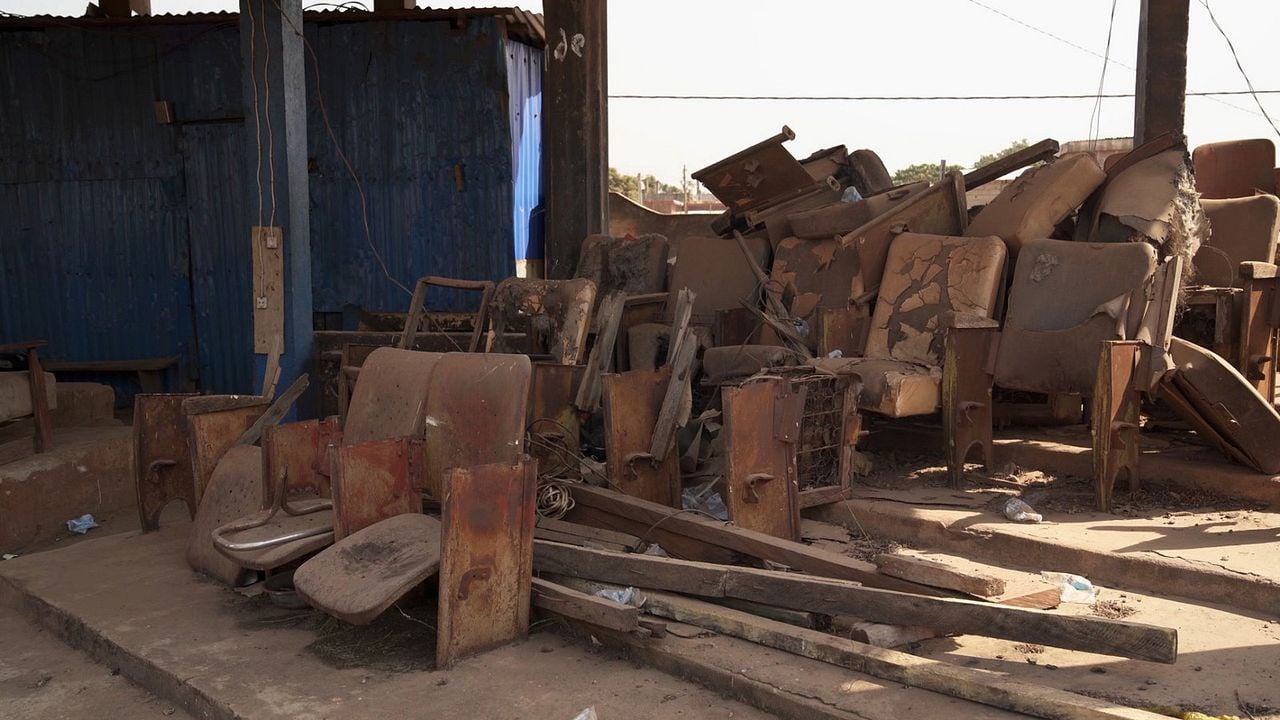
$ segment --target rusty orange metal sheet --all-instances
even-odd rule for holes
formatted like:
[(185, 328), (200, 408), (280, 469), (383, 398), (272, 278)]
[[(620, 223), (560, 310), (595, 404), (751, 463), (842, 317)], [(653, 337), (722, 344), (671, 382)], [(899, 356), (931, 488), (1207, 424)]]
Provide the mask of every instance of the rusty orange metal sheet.
[(527, 458), (516, 464), (499, 463), (452, 469), (444, 480), (442, 498), (441, 551), (436, 656), (438, 668), (447, 668), (461, 658), (523, 638), (528, 632), (536, 476), (536, 465)]
[(186, 410), (186, 417), (193, 475), (195, 480), (196, 502), (202, 497), (217, 464), (226, 452), (236, 441), (269, 407), (269, 402), (263, 402), (211, 412), (192, 413)]
[(794, 387), (785, 379), (769, 379), (747, 383), (738, 387), (723, 386), (726, 503), (731, 521), (741, 527), (796, 541), (800, 540), (800, 526), (796, 452), (804, 406), (805, 390), (804, 386)]
[(560, 477), (578, 477), (580, 472), (576, 458), (580, 450), (580, 424), (578, 412), (572, 403), (585, 370), (584, 366), (568, 366), (550, 363), (535, 363), (532, 367), (532, 378), (529, 402), (526, 415), (526, 423), (529, 433), (537, 439), (528, 449), (529, 454), (536, 458), (541, 472), (555, 472)]
[(283, 472), (286, 480), (287, 499), (306, 497), (331, 497), (331, 484), (328, 445), (338, 443), (341, 436), (336, 417), (322, 420), (311, 420), (266, 427), (262, 441), (267, 495), (264, 499), (264, 507), (270, 505), (277, 480)]
[(435, 367), (430, 380), (424, 421), (426, 450), (425, 488), (437, 499), (440, 480), (448, 468), (503, 462), (512, 464), (524, 454), (524, 434), (532, 364), (526, 355), (452, 353), (444, 356)]
[(626, 494), (672, 507), (681, 507), (681, 491), (678, 453), (668, 452), (663, 462), (654, 464), (649, 453), (655, 426), (672, 372), (670, 365), (654, 370), (639, 370), (603, 376), (603, 405), (605, 412), (605, 438), (608, 475), (615, 488)]
[(161, 511), (171, 500), (180, 499), (186, 504), (189, 514), (194, 518), (199, 501), (193, 474), (191, 455), (181, 403), (195, 394), (138, 394), (135, 398), (133, 426), (134, 464), (137, 505), (143, 531), (158, 530)]
[(401, 514), (422, 512), (422, 500), (420, 490), (414, 486), (413, 478), (419, 474), (422, 458), (422, 441), (405, 438), (378, 440), (352, 445), (340, 446), (337, 450), (337, 473), (333, 479), (334, 539), (340, 539), (385, 519)]

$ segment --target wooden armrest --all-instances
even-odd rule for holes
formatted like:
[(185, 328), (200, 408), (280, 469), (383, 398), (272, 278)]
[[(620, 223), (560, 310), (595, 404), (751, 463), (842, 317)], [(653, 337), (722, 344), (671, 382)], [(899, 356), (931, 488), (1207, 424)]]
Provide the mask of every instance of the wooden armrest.
[(998, 329), (1000, 324), (993, 319), (971, 313), (948, 311), (941, 314), (941, 327), (948, 329)]
[(0, 344), (0, 352), (29, 351), (33, 349), (43, 347), (47, 345), (47, 340), (34, 340), (30, 341), (22, 341), (11, 343)]
[(668, 297), (668, 293), (652, 293), (627, 296), (624, 301), (624, 306), (630, 306), (646, 304), (650, 304), (665, 303)]
[(482, 281), (459, 279), (437, 276), (428, 276), (421, 279), (420, 282), (433, 286), (464, 290), (470, 290), (483, 291), (494, 287), (494, 283), (490, 281)]
[(1239, 268), (1239, 273), (1240, 277), (1250, 279), (1269, 279), (1277, 277), (1277, 265), (1272, 263), (1258, 262), (1249, 261), (1240, 263)]

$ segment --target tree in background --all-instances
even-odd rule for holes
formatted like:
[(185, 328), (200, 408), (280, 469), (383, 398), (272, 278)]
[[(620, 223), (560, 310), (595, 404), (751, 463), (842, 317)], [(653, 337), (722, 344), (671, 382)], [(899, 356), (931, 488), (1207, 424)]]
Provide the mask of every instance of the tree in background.
[(638, 202), (641, 198), (640, 196), (641, 182), (643, 182), (644, 191), (646, 195), (658, 193), (674, 193), (679, 191), (678, 187), (660, 181), (651, 174), (638, 177), (634, 175), (625, 175), (621, 173), (614, 167), (608, 167), (608, 190), (612, 192), (618, 192)]
[(1024, 138), (1012, 142), (1004, 149), (993, 154), (986, 154), (980, 157), (975, 163), (973, 167), (982, 167), (1028, 147), (1030, 143)]
[[(893, 174), (893, 182), (898, 185), (922, 181), (936, 182), (940, 177), (940, 168), (939, 163), (918, 163), (898, 170)], [(984, 166), (1028, 147), (1030, 143), (1024, 138), (1012, 142), (1005, 148), (997, 152), (983, 155), (971, 166), (975, 168)], [(948, 170), (965, 170), (965, 166), (948, 164)]]
[[(897, 170), (893, 176), (894, 185), (899, 185), (923, 181), (935, 182), (939, 180), (941, 175), (939, 163), (919, 163)], [(947, 170), (964, 170), (963, 166), (947, 164)]]

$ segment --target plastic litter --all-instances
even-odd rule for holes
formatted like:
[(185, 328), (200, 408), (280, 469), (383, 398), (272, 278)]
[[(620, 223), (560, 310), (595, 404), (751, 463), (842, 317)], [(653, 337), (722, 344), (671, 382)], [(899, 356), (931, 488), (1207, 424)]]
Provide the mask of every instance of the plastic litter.
[(1043, 521), (1043, 516), (1035, 511), (1034, 508), (1019, 498), (1010, 498), (1004, 506), (1004, 513), (1007, 518), (1015, 522), (1032, 523), (1039, 523)]
[(846, 203), (850, 203), (859, 201), (863, 199), (858, 190), (854, 186), (849, 186), (844, 191), (840, 201)]
[(90, 529), (100, 527), (92, 515), (87, 513), (83, 515), (66, 521), (66, 525), (69, 531), (78, 534), (86, 534)]
[(20, 556), (16, 555), (18, 554), (4, 553), (0, 558), (5, 561), (14, 559)]
[(682, 508), (689, 510), (696, 510), (712, 516), (720, 520), (728, 521), (728, 511), (721, 495), (714, 491), (715, 483), (714, 479), (703, 484), (686, 488), (682, 492)]
[(837, 348), (829, 352), (827, 355), (828, 358), (842, 358), (843, 356), (842, 350)]
[(1043, 579), (1059, 587), (1060, 591), (1060, 599), (1062, 603), (1093, 604), (1097, 600), (1098, 590), (1086, 577), (1068, 573), (1044, 571), (1040, 574)]
[(609, 588), (601, 589), (596, 592), (596, 596), (604, 598), (620, 604), (628, 605), (632, 605), (636, 597), (634, 587), (628, 587), (623, 589), (613, 589)]
[(575, 720), (598, 720), (598, 716), (593, 705), (583, 710), (572, 719)]

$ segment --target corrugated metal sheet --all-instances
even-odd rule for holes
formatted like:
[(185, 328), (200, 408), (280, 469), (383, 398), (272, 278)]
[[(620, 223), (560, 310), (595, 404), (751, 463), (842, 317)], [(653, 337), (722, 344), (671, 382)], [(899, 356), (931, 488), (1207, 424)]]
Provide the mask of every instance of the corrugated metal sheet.
[[(444, 23), (371, 22), (310, 26), (306, 30), (321, 61), (320, 86), (336, 135), (365, 187), (373, 243), (394, 278), (408, 288), (424, 274), (496, 280), (513, 274), (511, 160), (504, 39), (492, 18), (480, 18), (457, 30)], [(409, 296), (382, 273), (363, 229), (358, 195), (327, 134), (318, 112), (310, 113), (307, 141), (314, 161), (310, 177), (313, 299), (317, 312), (341, 312), (347, 304), (380, 311), (406, 308)], [(464, 309), (474, 304), (475, 296), (433, 291), (428, 303), (443, 309)]]
[[(249, 137), (243, 123), (238, 28), (222, 19), (208, 24), (54, 27), (0, 31), (0, 67), (23, 69), (0, 77), (0, 340), (47, 337), (50, 358), (93, 360), (181, 355), (183, 376), (214, 392), (246, 392), (253, 384), (250, 326), (249, 193), (244, 179)], [(308, 23), (306, 31), (320, 58), (322, 91), (334, 129), (363, 182), (375, 242), (395, 277), (407, 286), (424, 273), (496, 279), (510, 275), (514, 264), (514, 199), (534, 190), (513, 191), (513, 166), (537, 164), (526, 157), (536, 146), (523, 142), (513, 157), (506, 44), (495, 18), (472, 18), (468, 23), (381, 21)], [(310, 173), (315, 311), (338, 312), (350, 304), (372, 309), (403, 309), (408, 298), (383, 277), (364, 238), (358, 194), (323, 127), (308, 66)], [(160, 126), (154, 118), (153, 101), (169, 100), (180, 123)], [(430, 298), (438, 307), (466, 307), (474, 300), (467, 296)], [(133, 381), (115, 377), (118, 392), (127, 398)]]
[(543, 257), (542, 214), (534, 215), (534, 211), (542, 202), (541, 129), (543, 51), (509, 39), (506, 43), (510, 133), (512, 138), (513, 186), (513, 225), (515, 257), (519, 259), (539, 259)]

